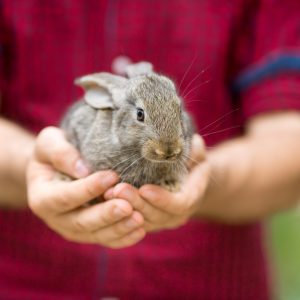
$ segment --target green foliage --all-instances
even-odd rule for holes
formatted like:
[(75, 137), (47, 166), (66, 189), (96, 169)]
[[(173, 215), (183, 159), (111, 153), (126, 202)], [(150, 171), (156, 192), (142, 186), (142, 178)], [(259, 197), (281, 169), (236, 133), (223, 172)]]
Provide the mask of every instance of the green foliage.
[(272, 244), (271, 255), (274, 265), (275, 289), (279, 295), (280, 300), (300, 300), (300, 210), (295, 210), (294, 212), (282, 214), (273, 218), (271, 225), (271, 240)]

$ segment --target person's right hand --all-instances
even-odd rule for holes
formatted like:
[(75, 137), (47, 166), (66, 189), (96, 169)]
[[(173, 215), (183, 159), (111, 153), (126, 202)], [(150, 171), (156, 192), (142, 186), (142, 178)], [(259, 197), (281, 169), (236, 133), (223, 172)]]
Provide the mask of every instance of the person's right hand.
[[(144, 220), (139, 212), (133, 210), (132, 206), (127, 201), (120, 199), (116, 199), (89, 206), (85, 205), (91, 200), (102, 195), (110, 188), (118, 182), (118, 177), (113, 171), (102, 171), (89, 175), (89, 171), (84, 165), (77, 150), (66, 140), (62, 131), (54, 127), (47, 127), (41, 131), (37, 138), (34, 153), (28, 164), (27, 173), (28, 203), (33, 212), (43, 220), (49, 227), (68, 240), (84, 243), (94, 243), (113, 248), (121, 248), (135, 244), (144, 237), (146, 231), (142, 228)], [(62, 181), (54, 178), (58, 171), (77, 179), (73, 181)]]

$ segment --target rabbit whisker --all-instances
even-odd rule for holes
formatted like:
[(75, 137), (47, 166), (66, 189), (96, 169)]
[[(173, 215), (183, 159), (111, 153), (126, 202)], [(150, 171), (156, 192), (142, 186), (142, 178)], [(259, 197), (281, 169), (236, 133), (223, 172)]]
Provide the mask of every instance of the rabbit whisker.
[(182, 161), (181, 160), (178, 162), (178, 166), (175, 167), (180, 171), (184, 171), (183, 172), (187, 173), (187, 169), (188, 171), (186, 164)]
[(233, 129), (241, 127), (241, 125), (235, 125), (237, 126), (232, 126), (228, 128), (223, 129), (213, 132), (202, 135), (202, 137), (210, 136), (210, 135), (219, 133), (227, 131)]
[[(205, 72), (211, 67), (211, 65), (209, 66), (198, 73), (189, 83), (185, 88), (182, 93), (184, 96), (184, 94), (188, 89), (195, 81), (196, 80)], [(185, 95), (184, 97), (186, 97)]]
[[(120, 175), (120, 177), (122, 177), (128, 169), (140, 160), (144, 158), (142, 157), (141, 157), (137, 159), (127, 167), (124, 169)], [(123, 182), (124, 182), (127, 176), (126, 175), (122, 181)]]
[[(200, 131), (202, 131), (208, 128), (213, 125), (219, 121), (223, 120), (224, 119), (228, 116), (239, 110), (239, 108), (232, 110), (231, 111), (226, 113), (220, 117), (218, 118), (214, 121), (210, 123), (202, 128), (201, 129)], [(223, 123), (219, 123), (218, 126), (222, 124)]]
[(183, 98), (187, 98), (188, 96), (189, 95), (195, 90), (206, 84), (207, 84), (212, 81), (212, 79), (208, 79), (210, 80), (207, 80), (196, 86), (189, 91), (188, 90), (187, 94), (184, 95)]
[[(209, 174), (209, 178), (217, 185), (219, 185), (217, 181), (210, 172)], [(195, 160), (190, 157), (186, 157), (192, 160), (193, 161), (198, 164), (202, 162), (200, 160), (200, 162)]]
[(181, 86), (184, 81), (184, 80), (191, 68), (195, 62), (198, 56), (198, 54), (196, 51), (194, 58), (193, 57), (192, 61), (186, 70), (179, 84), (178, 90), (180, 90)]
[(183, 156), (189, 160), (190, 160), (196, 163), (197, 164), (198, 164), (202, 161), (198, 161), (194, 159), (190, 156), (188, 155), (184, 155), (183, 153)]
[(116, 165), (112, 166), (112, 169), (114, 169), (118, 166), (129, 160), (135, 156), (136, 154), (133, 155), (127, 158), (122, 161), (117, 163)]
[(131, 153), (135, 150), (136, 150), (136, 147), (131, 149), (127, 149), (116, 151), (111, 152), (108, 154), (116, 154), (116, 156), (109, 156), (112, 157), (116, 157), (120, 154)]

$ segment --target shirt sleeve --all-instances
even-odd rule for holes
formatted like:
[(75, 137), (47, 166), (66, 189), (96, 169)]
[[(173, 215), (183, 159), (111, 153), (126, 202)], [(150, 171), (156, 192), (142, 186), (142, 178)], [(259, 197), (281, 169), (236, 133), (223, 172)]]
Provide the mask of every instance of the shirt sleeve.
[[(4, 44), (3, 46), (4, 40), (3, 42), (4, 36), (3, 31), (2, 20), (1, 11), (0, 12), (0, 94), (3, 89), (3, 77), (4, 59)], [(0, 9), (1, 10), (1, 6)]]
[(5, 28), (5, 24), (3, 16), (3, 9), (1, 5), (0, 6), (0, 114), (2, 110), (3, 96), (4, 91), (5, 87), (5, 70), (6, 62), (7, 62), (5, 58), (7, 49), (7, 36)]
[(300, 110), (300, 0), (263, 0), (257, 5), (255, 13), (252, 18), (247, 19), (244, 32), (241, 32), (236, 54), (239, 61), (240, 71), (237, 72), (233, 81), (233, 89), (240, 99), (243, 116), (247, 119), (259, 113), (277, 110), (277, 111), (288, 110)]
[(0, 114), (3, 113), (3, 105), (5, 101), (5, 97), (8, 86), (9, 81), (13, 70), (12, 66), (15, 59), (14, 56), (14, 51), (13, 47), (14, 43), (14, 32), (11, 25), (9, 25), (8, 19), (8, 15), (9, 11), (5, 8), (5, 4), (0, 1), (0, 96), (1, 94), (0, 101)]

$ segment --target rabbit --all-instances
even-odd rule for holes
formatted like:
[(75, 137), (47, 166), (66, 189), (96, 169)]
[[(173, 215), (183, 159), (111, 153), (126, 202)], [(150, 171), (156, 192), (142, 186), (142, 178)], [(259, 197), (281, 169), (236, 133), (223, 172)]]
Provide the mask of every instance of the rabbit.
[(127, 66), (127, 77), (118, 76), (105, 72), (86, 75), (75, 80), (75, 84), (83, 88), (85, 92), (83, 98), (71, 106), (62, 120), (61, 127), (64, 131), (67, 139), (78, 149), (92, 171), (111, 169), (118, 173), (122, 182), (126, 182), (138, 188), (145, 184), (154, 184), (159, 185), (171, 191), (179, 191), (181, 182), (187, 171), (186, 165), (191, 149), (191, 140), (195, 129), (191, 118), (184, 108), (181, 98), (177, 94), (174, 83), (167, 77), (154, 72), (151, 64), (147, 62), (142, 62)]

